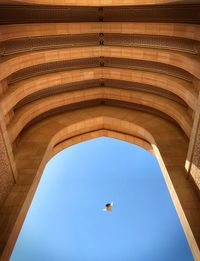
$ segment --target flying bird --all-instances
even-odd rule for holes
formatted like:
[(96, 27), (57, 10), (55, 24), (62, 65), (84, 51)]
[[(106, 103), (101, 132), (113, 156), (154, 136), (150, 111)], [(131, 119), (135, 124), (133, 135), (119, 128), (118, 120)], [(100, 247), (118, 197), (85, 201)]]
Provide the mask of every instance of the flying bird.
[(109, 203), (107, 203), (104, 208), (103, 211), (108, 212), (108, 211), (112, 211), (113, 206), (113, 202)]

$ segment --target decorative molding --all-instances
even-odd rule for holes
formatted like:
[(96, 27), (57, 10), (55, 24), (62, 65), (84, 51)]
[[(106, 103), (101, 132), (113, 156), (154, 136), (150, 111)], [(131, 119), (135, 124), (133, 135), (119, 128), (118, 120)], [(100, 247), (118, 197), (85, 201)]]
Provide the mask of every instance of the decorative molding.
[(31, 77), (40, 75), (52, 72), (56, 72), (77, 69), (101, 67), (126, 68), (126, 69), (143, 70), (153, 72), (163, 73), (172, 76), (191, 82), (192, 78), (191, 74), (183, 69), (179, 68), (175, 66), (162, 63), (144, 60), (140, 60), (124, 58), (108, 57), (90, 57), (92, 58), (87, 58), (68, 60), (59, 61), (47, 63), (40, 64), (25, 68), (17, 71), (12, 74), (8, 77), (8, 85)]
[(64, 22), (133, 22), (150, 22), (183, 23), (200, 24), (200, 4), (191, 4), (189, 5), (185, 4), (173, 5), (167, 4), (169, 5), (159, 5), (137, 6), (122, 6), (118, 7), (114, 6), (110, 7), (87, 7), (63, 6), (21, 5), (0, 5), (0, 24), (34, 23), (49, 22), (53, 23)]
[(89, 88), (98, 87), (110, 87), (123, 89), (127, 89), (139, 91), (142, 91), (162, 96), (169, 99), (179, 103), (184, 106), (187, 107), (187, 105), (181, 98), (169, 91), (147, 84), (143, 84), (138, 82), (134, 82), (121, 80), (108, 79), (100, 78), (102, 79), (90, 80), (82, 81), (69, 83), (55, 86), (49, 86), (49, 87), (36, 92), (27, 96), (21, 100), (15, 105), (14, 110), (20, 109), (22, 107), (27, 104), (35, 101), (39, 99), (65, 92), (79, 90)]
[(151, 35), (127, 34), (109, 33), (102, 33), (96, 34), (92, 33), (88, 34), (78, 34), (50, 36), (32, 37), (28, 37), (10, 40), (0, 43), (0, 55), (5, 56), (30, 51), (54, 49), (70, 47), (91, 46), (99, 45), (116, 46), (142, 47), (163, 49), (172, 50), (188, 53), (194, 54), (198, 54), (200, 50), (200, 44), (198, 41), (176, 37), (161, 36)]

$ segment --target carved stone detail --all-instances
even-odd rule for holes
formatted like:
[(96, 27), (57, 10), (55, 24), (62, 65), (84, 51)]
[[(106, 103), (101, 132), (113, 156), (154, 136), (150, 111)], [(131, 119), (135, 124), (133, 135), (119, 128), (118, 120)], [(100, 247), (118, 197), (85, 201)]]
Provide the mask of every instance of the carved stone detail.
[(87, 58), (67, 60), (52, 62), (39, 64), (24, 68), (15, 72), (8, 77), (8, 83), (11, 84), (31, 77), (48, 73), (68, 70), (88, 68), (93, 68), (101, 66), (107, 67), (118, 68), (123, 68), (141, 70), (146, 70), (146, 71), (162, 73), (176, 77), (190, 82), (192, 78), (191, 74), (183, 69), (180, 68), (173, 65), (166, 64), (158, 62), (142, 60), (122, 58), (110, 57), (90, 57), (92, 58)]
[(10, 190), (13, 183), (13, 180), (11, 172), (12, 172), (6, 149), (4, 142), (3, 137), (1, 130), (0, 131), (0, 206)]
[(192, 161), (191, 170), (190, 172), (195, 182), (199, 189), (200, 189), (200, 125), (199, 125), (197, 133), (196, 140), (194, 148), (193, 156)]

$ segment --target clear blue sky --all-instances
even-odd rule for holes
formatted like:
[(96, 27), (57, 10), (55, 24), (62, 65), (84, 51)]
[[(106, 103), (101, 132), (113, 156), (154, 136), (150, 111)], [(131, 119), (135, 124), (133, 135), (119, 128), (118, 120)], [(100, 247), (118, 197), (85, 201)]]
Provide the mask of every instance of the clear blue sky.
[[(140, 147), (118, 140), (103, 137), (75, 145), (63, 151), (57, 155), (47, 164), (40, 183), (15, 247), (10, 261), (189, 261), (194, 260), (169, 194), (157, 161), (152, 155)], [(102, 212), (104, 204), (113, 201), (114, 205), (112, 212)]]

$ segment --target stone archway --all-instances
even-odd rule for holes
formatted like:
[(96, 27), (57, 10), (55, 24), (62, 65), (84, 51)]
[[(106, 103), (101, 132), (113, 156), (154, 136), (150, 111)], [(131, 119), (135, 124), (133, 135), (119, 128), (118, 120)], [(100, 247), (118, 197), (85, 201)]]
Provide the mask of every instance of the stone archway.
[[(21, 205), (13, 227), (7, 244), (4, 251), (3, 260), (6, 260), (10, 254), (16, 240), (22, 224), (41, 176), (44, 167), (50, 158), (61, 150), (73, 144), (89, 139), (100, 136), (110, 136), (140, 145), (154, 153), (159, 162), (167, 185), (174, 203), (181, 222), (194, 256), (199, 257), (198, 248), (190, 228), (191, 224), (189, 225), (185, 216), (192, 210), (187, 208), (187, 200), (184, 196), (181, 198), (184, 188), (179, 186), (179, 183), (187, 185), (188, 181), (184, 174), (184, 169), (181, 163), (184, 161), (186, 151), (185, 136), (176, 125), (156, 116), (150, 115), (144, 112), (135, 111), (113, 107), (101, 106), (69, 112), (62, 113), (38, 123), (23, 134), (22, 134), (18, 149), (15, 155), (20, 172), (17, 185), (10, 194), (11, 198), (7, 200), (8, 208), (11, 199), (16, 193), (16, 189), (21, 186), (30, 179), (30, 172), (32, 172), (32, 181), (30, 185), (26, 185), (26, 191), (18, 191), (20, 196), (17, 196), (15, 204)], [(193, 191), (189, 189), (190, 201), (192, 196), (195, 204), (196, 199), (195, 194), (192, 195)], [(169, 143), (177, 144), (177, 147), (169, 146)], [(41, 134), (45, 132), (46, 138)], [(164, 137), (160, 136), (161, 131)], [(150, 124), (154, 121), (154, 125)]]

